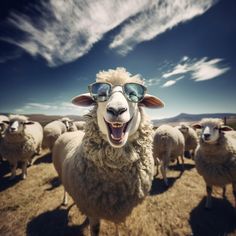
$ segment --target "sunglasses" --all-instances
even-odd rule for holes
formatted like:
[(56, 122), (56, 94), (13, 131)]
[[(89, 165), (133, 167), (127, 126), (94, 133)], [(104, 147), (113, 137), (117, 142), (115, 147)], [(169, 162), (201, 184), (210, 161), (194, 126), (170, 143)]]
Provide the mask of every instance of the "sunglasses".
[[(96, 82), (94, 83), (89, 85), (88, 88), (91, 95), (94, 101), (99, 102), (103, 102), (108, 100), (111, 95), (112, 91), (112, 84), (104, 82)], [(136, 103), (140, 102), (143, 99), (147, 89), (146, 88), (146, 87), (140, 84), (136, 83), (125, 83), (127, 84), (121, 85), (121, 86), (124, 94), (128, 101)]]

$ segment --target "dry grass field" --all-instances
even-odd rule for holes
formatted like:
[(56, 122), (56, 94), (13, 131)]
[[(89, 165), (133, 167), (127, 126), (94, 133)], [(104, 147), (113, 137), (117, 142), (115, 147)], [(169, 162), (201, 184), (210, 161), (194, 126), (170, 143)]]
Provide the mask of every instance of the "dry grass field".
[[(131, 216), (127, 218), (126, 222), (119, 226), (120, 234), (123, 235), (172, 236), (184, 235), (205, 236), (212, 235), (217, 236), (236, 235), (236, 212), (232, 205), (233, 201), (232, 189), (229, 185), (227, 189), (227, 199), (222, 199), (221, 194), (221, 189), (214, 189), (213, 210), (204, 210), (205, 194), (205, 188), (203, 180), (197, 173), (192, 160), (185, 159), (185, 171), (181, 174), (180, 168), (173, 164), (170, 168), (168, 174), (170, 187), (165, 187), (160, 175), (155, 178), (150, 195), (144, 202), (133, 211)], [(9, 180), (9, 167), (6, 162), (0, 163), (0, 236), (19, 236), (23, 235), (36, 236), (63, 235), (68, 236), (77, 235), (89, 235), (89, 230), (85, 220), (85, 216), (81, 214), (70, 199), (68, 207), (61, 207), (62, 195), (63, 191), (51, 162), (51, 154), (45, 152), (35, 160), (34, 165), (28, 168), (28, 176), (26, 180), (20, 180), (19, 176), (13, 181)], [(101, 235), (109, 236), (115, 234), (115, 225), (107, 221), (102, 221), (101, 230)]]

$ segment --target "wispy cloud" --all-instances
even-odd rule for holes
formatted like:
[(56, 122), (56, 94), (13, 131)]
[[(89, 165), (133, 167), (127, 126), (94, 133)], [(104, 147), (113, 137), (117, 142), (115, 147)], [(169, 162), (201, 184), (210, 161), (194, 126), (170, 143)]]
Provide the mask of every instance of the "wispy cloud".
[(176, 82), (176, 80), (170, 80), (166, 82), (160, 87), (169, 87), (175, 84)]
[(37, 19), (33, 18), (28, 15), (13, 12), (8, 20), (16, 28), (25, 33), (23, 39), (4, 38), (3, 40), (19, 46), (29, 53), (34, 56), (40, 55), (47, 61), (50, 66), (56, 66), (76, 60), (86, 54), (93, 46), (97, 42), (102, 39), (105, 34), (120, 25), (121, 30), (114, 38), (109, 47), (122, 54), (127, 54), (138, 43), (149, 40), (181, 23), (191, 19), (194, 17), (202, 14), (214, 4), (218, 0), (114, 0), (99, 0), (101, 1), (79, 0), (49, 0), (49, 2), (41, 1), (40, 5), (34, 7), (34, 12), (37, 12)]
[[(223, 60), (222, 58), (208, 59), (210, 58), (205, 57), (201, 59), (197, 60), (198, 59), (190, 59), (185, 56), (184, 61), (182, 58), (181, 60), (175, 67), (168, 72), (163, 74), (162, 77), (166, 79), (174, 76), (178, 76), (181, 75), (182, 77), (188, 75), (189, 78), (195, 81), (203, 81), (213, 79), (227, 72), (227, 71), (231, 68), (222, 64)], [(177, 79), (174, 80), (178, 80), (178, 77)]]
[(161, 79), (156, 78), (153, 78), (149, 79), (144, 79), (145, 86), (147, 87), (156, 86), (154, 85), (159, 85), (161, 81)]
[(19, 108), (16, 108), (15, 111), (17, 113), (41, 113), (45, 114), (62, 115), (67, 115), (72, 114), (83, 115), (87, 113), (89, 109), (85, 108), (79, 107), (68, 102), (61, 102), (56, 104), (44, 103), (27, 103), (23, 106)]
[(22, 55), (22, 51), (17, 50), (11, 54), (5, 55), (0, 55), (0, 63), (4, 63), (10, 60), (13, 60), (18, 58)]
[(86, 0), (82, 1), (76, 0), (56, 0), (58, 1), (51, 0), (48, 2), (41, 1), (41, 5), (37, 6), (37, 10), (43, 14), (36, 20), (28, 16), (16, 13), (12, 13), (9, 22), (17, 28), (25, 33), (27, 37), (23, 40), (18, 40), (6, 38), (5, 40), (21, 47), (33, 56), (40, 55), (46, 60), (50, 66), (56, 66), (68, 62), (74, 61), (87, 53), (91, 49), (93, 45), (101, 39), (103, 35), (122, 23), (124, 21), (140, 12), (148, 7), (150, 1), (136, 0), (120, 0), (114, 1), (108, 0), (94, 1)]
[(160, 0), (158, 1), (150, 1), (150, 7), (146, 10), (144, 10), (135, 18), (126, 23), (121, 29), (120, 33), (115, 37), (113, 41), (110, 45), (110, 48), (115, 49), (121, 54), (125, 55), (137, 45), (141, 42), (153, 39), (153, 38), (162, 33), (174, 27), (179, 24), (187, 21), (197, 16), (202, 14), (218, 1), (212, 0), (197, 0), (199, 1), (191, 0), (166, 0), (164, 1)]

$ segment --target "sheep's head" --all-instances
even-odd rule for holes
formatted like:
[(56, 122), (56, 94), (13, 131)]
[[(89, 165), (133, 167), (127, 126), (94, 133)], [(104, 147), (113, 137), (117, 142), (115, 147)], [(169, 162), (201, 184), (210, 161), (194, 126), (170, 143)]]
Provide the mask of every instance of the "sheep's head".
[(9, 120), (7, 116), (0, 116), (0, 134), (1, 134), (5, 131), (7, 127), (7, 123)]
[(64, 117), (60, 120), (63, 124), (64, 123), (65, 126), (67, 131), (73, 131), (73, 121), (70, 119), (66, 117)]
[(209, 144), (213, 144), (216, 143), (219, 138), (222, 131), (231, 131), (232, 129), (231, 127), (224, 125), (221, 119), (213, 118), (205, 118), (207, 119), (202, 119), (200, 123), (199, 124), (195, 124), (194, 123), (193, 128), (198, 129), (202, 129), (201, 133), (201, 137), (202, 141)]
[(73, 103), (80, 106), (88, 106), (97, 104), (97, 115), (98, 125), (101, 132), (105, 135), (111, 146), (118, 148), (124, 146), (130, 136), (134, 134), (138, 130), (141, 118), (139, 106), (143, 106), (151, 108), (159, 108), (164, 106), (163, 102), (159, 99), (153, 96), (146, 94), (146, 90), (141, 79), (137, 76), (132, 76), (123, 68), (118, 68), (115, 70), (111, 70), (98, 73), (96, 83), (90, 84), (89, 89), (90, 93), (81, 95), (73, 99)]
[(23, 116), (15, 115), (11, 115), (9, 121), (4, 121), (7, 125), (8, 123), (8, 127), (6, 131), (6, 132), (11, 135), (16, 135), (23, 134), (25, 129), (26, 125), (31, 125), (35, 123), (33, 121), (29, 121), (27, 117)]

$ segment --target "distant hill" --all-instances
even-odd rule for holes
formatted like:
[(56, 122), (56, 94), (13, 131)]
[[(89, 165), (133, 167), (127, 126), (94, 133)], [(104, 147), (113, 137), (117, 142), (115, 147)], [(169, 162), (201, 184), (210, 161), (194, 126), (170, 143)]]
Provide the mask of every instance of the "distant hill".
[(180, 113), (180, 114), (174, 117), (162, 119), (158, 119), (152, 120), (154, 126), (158, 126), (162, 124), (170, 123), (174, 123), (185, 122), (192, 123), (200, 120), (203, 118), (210, 118), (208, 117), (215, 118), (219, 118), (224, 119), (226, 116), (226, 119), (236, 119), (236, 113), (214, 113), (198, 114), (194, 114)]

